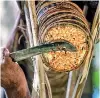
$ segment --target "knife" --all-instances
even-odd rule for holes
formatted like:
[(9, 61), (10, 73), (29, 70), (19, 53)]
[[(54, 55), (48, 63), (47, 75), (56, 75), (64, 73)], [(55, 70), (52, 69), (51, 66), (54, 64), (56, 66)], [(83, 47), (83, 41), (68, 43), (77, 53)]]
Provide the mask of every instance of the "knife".
[(30, 57), (45, 53), (47, 53), (53, 51), (65, 51), (76, 52), (77, 51), (75, 46), (73, 46), (70, 42), (66, 41), (57, 41), (55, 42), (54, 42), (42, 44), (38, 46), (33, 47), (26, 49), (21, 50), (14, 52), (10, 53), (10, 57), (15, 61), (20, 61)]

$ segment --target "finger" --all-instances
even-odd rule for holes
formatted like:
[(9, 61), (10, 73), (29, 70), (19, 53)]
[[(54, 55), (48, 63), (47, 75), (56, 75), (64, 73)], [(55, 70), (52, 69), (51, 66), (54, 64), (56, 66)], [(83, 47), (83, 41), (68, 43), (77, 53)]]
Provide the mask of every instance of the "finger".
[(7, 55), (4, 60), (4, 63), (7, 64), (11, 64), (12, 62), (12, 61), (11, 57), (7, 57)]
[(12, 61), (12, 60), (9, 56), (10, 53), (8, 49), (7, 48), (3, 48), (3, 52), (2, 50), (3, 54), (3, 64), (7, 64), (6, 65), (11, 63)]
[(5, 58), (2, 64), (1, 65), (1, 69), (2, 71), (6, 69), (4, 68), (10, 68), (12, 64), (13, 63), (11, 58), (9, 57), (5, 57)]
[(4, 58), (5, 56), (8, 57), (10, 53), (8, 49), (6, 48), (4, 48), (3, 52)]
[(12, 62), (12, 60), (9, 56), (10, 53), (8, 49), (6, 48), (5, 47), (3, 52), (4, 54), (5, 63), (9, 63), (8, 64)]

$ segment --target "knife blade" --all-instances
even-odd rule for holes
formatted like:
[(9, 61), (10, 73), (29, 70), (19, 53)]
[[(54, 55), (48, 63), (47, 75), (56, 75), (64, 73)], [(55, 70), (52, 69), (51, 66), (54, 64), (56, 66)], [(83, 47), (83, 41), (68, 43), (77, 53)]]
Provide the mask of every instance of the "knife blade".
[(70, 42), (66, 41), (55, 41), (57, 42), (53, 42), (39, 45), (39, 46), (32, 47), (27, 49), (20, 50), (15, 52), (10, 53), (10, 57), (15, 61), (20, 61), (30, 57), (45, 53), (47, 53), (51, 51), (61, 51), (66, 50), (67, 51), (76, 52), (77, 51), (75, 46), (73, 46)]

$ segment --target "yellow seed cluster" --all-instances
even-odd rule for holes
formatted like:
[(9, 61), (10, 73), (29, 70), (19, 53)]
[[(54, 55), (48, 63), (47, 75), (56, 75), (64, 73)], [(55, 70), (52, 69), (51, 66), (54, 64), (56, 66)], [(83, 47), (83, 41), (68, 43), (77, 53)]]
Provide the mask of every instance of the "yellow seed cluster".
[(79, 28), (72, 25), (67, 25), (65, 26), (60, 25), (53, 27), (49, 29), (46, 33), (44, 37), (44, 42), (48, 42), (58, 40), (66, 40), (70, 42), (75, 46), (76, 46), (77, 50), (77, 52), (72, 52), (66, 51), (68, 52), (62, 51), (53, 52), (45, 53), (44, 56), (46, 60), (47, 61), (48, 61), (50, 67), (58, 71), (65, 71), (63, 70), (69, 71), (74, 69), (78, 67), (84, 58), (85, 55), (87, 51), (88, 46), (86, 42), (86, 36), (84, 32)]

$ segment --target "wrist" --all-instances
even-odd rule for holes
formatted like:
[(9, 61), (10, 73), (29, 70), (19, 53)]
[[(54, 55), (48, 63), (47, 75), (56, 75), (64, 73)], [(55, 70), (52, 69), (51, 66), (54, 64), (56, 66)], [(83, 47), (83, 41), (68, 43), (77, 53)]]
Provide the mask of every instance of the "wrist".
[(27, 85), (21, 84), (23, 85), (21, 85), (17, 88), (17, 92), (16, 93), (17, 97), (15, 98), (30, 98), (30, 93)]
[(6, 88), (7, 93), (8, 97), (9, 98), (30, 98), (30, 94), (27, 83), (25, 76), (24, 75), (22, 76), (20, 78), (20, 76), (15, 80), (18, 81), (13, 84), (13, 85), (15, 85), (10, 88)]
[(20, 80), (18, 84), (20, 84), (16, 87), (17, 89), (17, 93), (18, 97), (15, 98), (30, 98), (30, 94), (27, 82), (25, 76), (23, 76)]
[(21, 85), (17, 87), (11, 88), (7, 88), (6, 90), (8, 97), (9, 98), (30, 98), (30, 93), (27, 85), (21, 84), (23, 85)]

